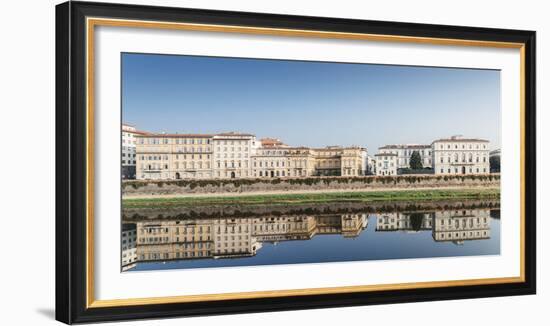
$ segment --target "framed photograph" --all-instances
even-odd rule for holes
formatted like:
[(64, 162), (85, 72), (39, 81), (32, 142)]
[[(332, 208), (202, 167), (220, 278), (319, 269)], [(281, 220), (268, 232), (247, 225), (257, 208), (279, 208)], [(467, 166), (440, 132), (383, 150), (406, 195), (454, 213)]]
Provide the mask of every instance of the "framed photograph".
[(79, 2), (72, 1), (56, 6), (56, 319), (68, 323), (284, 310), (529, 294), (535, 294), (535, 31), (528, 31), (173, 8)]

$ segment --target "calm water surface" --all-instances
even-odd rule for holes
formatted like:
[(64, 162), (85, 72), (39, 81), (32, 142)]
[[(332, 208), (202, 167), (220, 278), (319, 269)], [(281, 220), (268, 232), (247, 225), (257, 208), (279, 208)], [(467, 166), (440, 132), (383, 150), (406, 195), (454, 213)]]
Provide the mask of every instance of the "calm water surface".
[(199, 217), (178, 215), (156, 219), (146, 218), (124, 222), (122, 236), (122, 271), (131, 271), (282, 264), (331, 262), (414, 258), (489, 255), (500, 255), (500, 211), (498, 205), (475, 202), (475, 206), (464, 203), (445, 204), (443, 209), (431, 210), (408, 210), (397, 205), (395, 209), (386, 207), (381, 211), (371, 208), (355, 209), (351, 212), (316, 212), (315, 206), (299, 212), (284, 214), (263, 209), (260, 214), (254, 214), (226, 216), (222, 213)]

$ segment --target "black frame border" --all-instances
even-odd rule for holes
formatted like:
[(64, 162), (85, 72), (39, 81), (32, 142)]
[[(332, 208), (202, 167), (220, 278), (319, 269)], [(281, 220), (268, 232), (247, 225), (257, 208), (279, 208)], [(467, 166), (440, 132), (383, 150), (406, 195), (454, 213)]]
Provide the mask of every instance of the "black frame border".
[[(93, 322), (151, 318), (259, 312), (425, 301), (536, 294), (536, 94), (535, 90), (536, 70), (536, 32), (532, 31), (360, 20), (192, 9), (69, 1), (56, 6), (56, 264), (56, 319), (67, 324)], [(523, 43), (525, 54), (525, 172), (525, 254), (525, 282), (516, 283), (399, 290), (232, 300), (142, 305), (99, 308), (87, 308), (86, 299), (86, 126), (86, 21), (87, 16), (128, 19), (292, 29), (456, 39)]]

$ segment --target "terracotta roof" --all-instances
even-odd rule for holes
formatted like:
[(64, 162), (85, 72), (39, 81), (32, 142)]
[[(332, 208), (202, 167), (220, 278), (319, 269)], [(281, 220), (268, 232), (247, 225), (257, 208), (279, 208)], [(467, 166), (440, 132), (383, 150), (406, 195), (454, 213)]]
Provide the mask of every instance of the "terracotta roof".
[(260, 138), (261, 145), (264, 147), (284, 146), (286, 146), (280, 139), (272, 138), (262, 138), (261, 140)]

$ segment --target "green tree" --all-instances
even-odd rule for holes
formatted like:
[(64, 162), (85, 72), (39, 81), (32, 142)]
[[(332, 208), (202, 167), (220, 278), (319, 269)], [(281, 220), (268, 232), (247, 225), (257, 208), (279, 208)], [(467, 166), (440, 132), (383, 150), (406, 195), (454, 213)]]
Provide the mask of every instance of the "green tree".
[(411, 229), (415, 231), (420, 231), (422, 227), (422, 223), (424, 219), (424, 214), (420, 213), (411, 213), (409, 219), (410, 217), (410, 221)]
[(413, 171), (414, 170), (422, 169), (423, 167), (420, 154), (418, 151), (413, 151), (410, 158), (410, 167)]
[(500, 172), (500, 156), (493, 156), (489, 158), (490, 166), (490, 171), (493, 172)]

